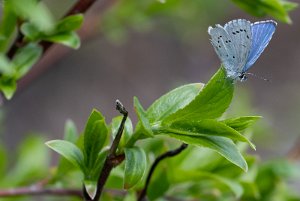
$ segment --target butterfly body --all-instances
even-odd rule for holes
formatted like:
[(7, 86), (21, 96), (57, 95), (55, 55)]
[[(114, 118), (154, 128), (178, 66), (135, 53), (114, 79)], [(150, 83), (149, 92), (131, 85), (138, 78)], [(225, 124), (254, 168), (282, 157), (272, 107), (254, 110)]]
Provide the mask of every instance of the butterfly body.
[(238, 20), (233, 20), (225, 24), (224, 27), (218, 24), (214, 27), (208, 27), (208, 32), (211, 36), (211, 42), (225, 69), (226, 69), (227, 77), (237, 80), (243, 81), (247, 79), (246, 72), (255, 62), (261, 54), (268, 44), (271, 39), (276, 27), (276, 22), (271, 20), (252, 23), (244, 19), (236, 19)]

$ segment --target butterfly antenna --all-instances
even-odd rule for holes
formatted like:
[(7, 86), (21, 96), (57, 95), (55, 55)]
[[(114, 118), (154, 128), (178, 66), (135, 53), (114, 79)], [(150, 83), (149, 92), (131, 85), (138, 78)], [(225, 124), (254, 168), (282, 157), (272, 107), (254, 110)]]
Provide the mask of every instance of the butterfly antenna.
[(247, 75), (251, 75), (252, 76), (263, 80), (269, 82), (271, 82), (271, 80), (261, 76), (259, 76), (253, 73), (246, 72), (245, 74)]

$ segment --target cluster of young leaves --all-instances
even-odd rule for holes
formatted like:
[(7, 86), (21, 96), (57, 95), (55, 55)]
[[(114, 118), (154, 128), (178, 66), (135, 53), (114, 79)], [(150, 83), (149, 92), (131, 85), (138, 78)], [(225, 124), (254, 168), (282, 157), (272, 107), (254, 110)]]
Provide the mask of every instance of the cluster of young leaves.
[[(124, 132), (118, 148), (118, 154), (125, 154), (125, 164), (123, 169), (124, 175), (122, 179), (122, 187), (126, 189), (136, 188), (143, 178), (144, 173), (148, 167), (146, 153), (140, 146), (136, 146), (136, 142), (146, 138), (152, 139), (162, 135), (174, 138), (185, 143), (211, 149), (227, 159), (231, 163), (235, 164), (243, 170), (247, 172), (249, 166), (237, 147), (236, 142), (246, 142), (254, 149), (254, 145), (243, 135), (240, 132), (254, 123), (260, 117), (256, 116), (247, 116), (222, 120), (219, 119), (228, 107), (232, 99), (234, 88), (232, 80), (228, 79), (224, 69), (222, 67), (206, 85), (200, 83), (187, 85), (177, 88), (166, 94), (157, 100), (145, 111), (135, 96), (134, 101), (134, 106), (139, 120), (134, 130), (130, 119), (126, 122)], [(82, 172), (84, 176), (84, 184), (87, 191), (92, 198), (95, 195), (97, 188), (96, 184), (105, 159), (108, 153), (104, 146), (111, 144), (107, 137), (110, 132), (114, 138), (121, 122), (121, 117), (115, 117), (109, 127), (105, 122), (104, 118), (99, 111), (94, 110), (91, 114), (86, 125), (85, 131), (77, 141), (71, 140), (53, 140), (46, 143), (49, 147), (63, 156), (74, 165), (78, 167)], [(121, 182), (112, 182), (114, 186)], [(70, 139), (77, 139), (74, 136)]]
[[(210, 22), (214, 23), (215, 19), (220, 18), (225, 15), (230, 9), (230, 5), (228, 2), (221, 0), (199, 1), (169, 0), (149, 0), (139, 1), (129, 0), (125, 2), (121, 1), (116, 3), (114, 7), (105, 13), (101, 28), (106, 36), (116, 41), (121, 40), (126, 37), (126, 33), (130, 28), (139, 31), (146, 31), (154, 27), (159, 27), (159, 30), (172, 33), (172, 36), (187, 41), (193, 41), (199, 38), (199, 35), (203, 35), (203, 26)], [(277, 20), (287, 23), (292, 23), (288, 13), (296, 8), (299, 4), (284, 0), (232, 0), (231, 2), (252, 15), (258, 17), (263, 17), (270, 16)], [(213, 11), (214, 15), (210, 15)]]
[[(42, 41), (46, 41), (54, 43), (59, 43), (75, 49), (79, 48), (80, 44), (80, 40), (75, 31), (79, 28), (83, 20), (83, 15), (77, 15), (69, 16), (57, 22), (53, 18), (50, 12), (43, 3), (42, 1), (32, 0), (25, 0), (21, 1), (17, 0), (2, 1), (3, 12), (0, 24), (0, 89), (8, 100), (13, 96), (17, 86), (16, 82), (26, 74), (35, 63), (39, 60), (43, 53), (43, 49), (39, 43)], [(21, 31), (24, 36), (22, 43), (14, 55), (7, 56), (13, 42), (20, 37), (17, 31)]]

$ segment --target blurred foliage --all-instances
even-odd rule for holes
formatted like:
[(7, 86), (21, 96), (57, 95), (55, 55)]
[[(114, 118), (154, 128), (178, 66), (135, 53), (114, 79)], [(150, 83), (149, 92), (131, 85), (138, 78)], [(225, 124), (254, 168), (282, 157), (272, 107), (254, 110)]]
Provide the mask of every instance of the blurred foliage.
[(258, 17), (264, 17), (268, 15), (271, 16), (276, 19), (286, 23), (290, 23), (292, 22), (288, 14), (288, 12), (295, 9), (298, 5), (299, 4), (283, 0), (231, 0), (235, 3), (241, 8), (243, 9), (250, 14), (255, 16)]
[[(46, 6), (42, 1), (32, 0), (26, 0), (22, 1), (18, 0), (12, 0), (8, 1), (3, 1), (2, 14), (0, 29), (0, 89), (7, 99), (11, 99), (17, 88), (17, 81), (22, 78), (41, 57), (43, 53), (43, 48), (39, 43), (42, 41), (46, 41), (54, 43), (59, 43), (75, 49), (79, 48), (80, 44), (80, 39), (74, 31), (78, 29), (81, 25), (83, 20), (83, 15), (75, 15), (66, 17), (56, 22), (54, 18)], [(15, 49), (15, 53), (11, 53), (11, 48)], [(18, 40), (16, 48), (14, 41)], [(23, 34), (24, 38), (22, 38), (21, 33)]]
[(232, 9), (233, 3), (251, 15), (258, 17), (272, 17), (277, 20), (287, 23), (292, 23), (288, 13), (295, 9), (298, 4), (289, 1), (281, 0), (231, 0), (231, 2), (227, 0), (211, 0), (207, 1), (199, 0), (192, 1), (176, 0), (144, 0), (142, 1), (128, 0), (126, 1), (118, 1), (114, 7), (105, 13), (103, 20), (101, 24), (101, 28), (107, 37), (115, 41), (123, 41), (126, 36), (126, 32), (131, 30), (144, 31), (152, 29), (161, 32), (165, 31), (169, 33), (168, 35), (173, 35), (175, 39), (180, 38), (186, 41), (193, 41), (200, 36), (206, 33), (207, 27), (210, 24), (215, 24), (217, 19), (219, 19)]

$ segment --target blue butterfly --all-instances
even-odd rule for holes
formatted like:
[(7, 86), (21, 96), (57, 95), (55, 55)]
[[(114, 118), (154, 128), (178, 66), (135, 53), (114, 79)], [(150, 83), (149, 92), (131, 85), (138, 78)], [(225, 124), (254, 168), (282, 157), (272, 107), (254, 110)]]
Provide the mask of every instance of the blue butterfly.
[(246, 72), (256, 61), (269, 43), (276, 28), (277, 23), (271, 20), (263, 21), (252, 23), (244, 19), (236, 19), (238, 20), (233, 20), (225, 24), (224, 27), (218, 24), (214, 28), (209, 26), (208, 31), (211, 37), (211, 43), (213, 46), (223, 65), (226, 70), (227, 76), (234, 80), (238, 80), (243, 81), (247, 79)]

